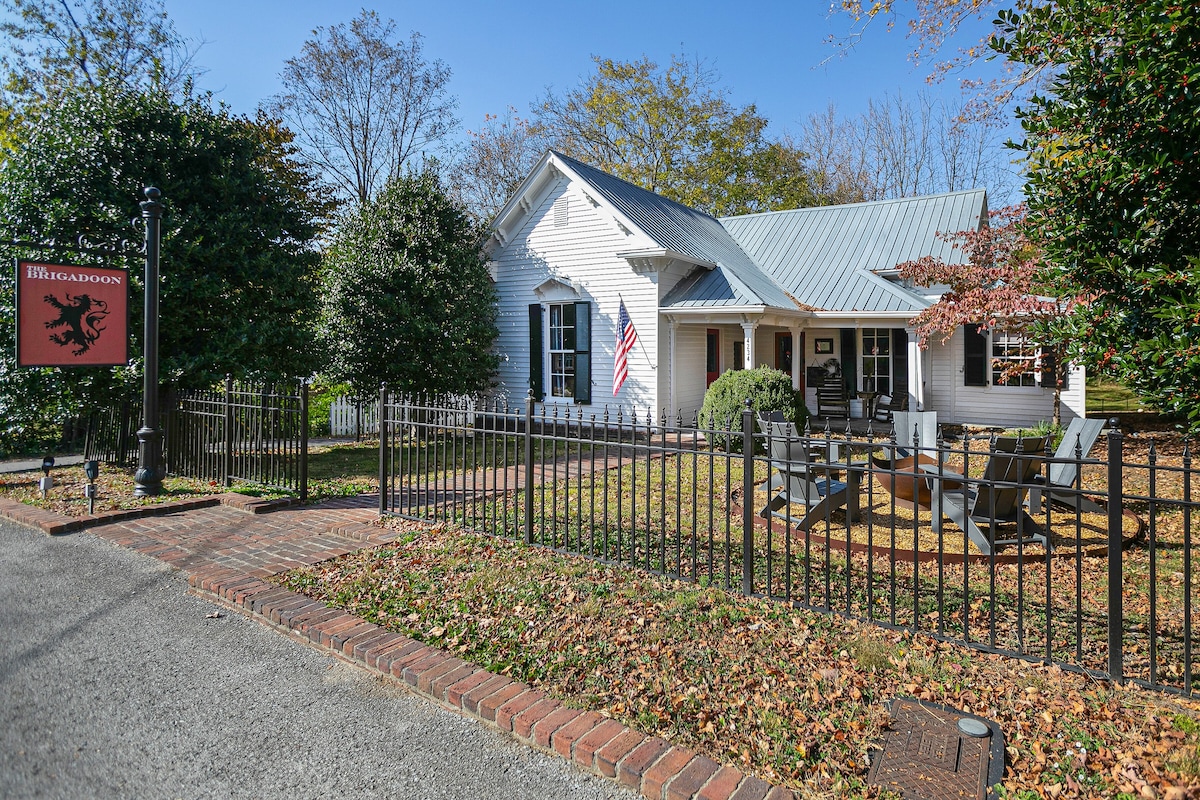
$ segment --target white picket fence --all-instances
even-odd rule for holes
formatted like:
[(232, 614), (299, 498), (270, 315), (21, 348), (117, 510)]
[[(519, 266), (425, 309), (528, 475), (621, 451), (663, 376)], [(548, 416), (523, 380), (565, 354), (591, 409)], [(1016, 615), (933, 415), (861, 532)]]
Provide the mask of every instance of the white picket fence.
[(332, 404), (330, 410), (330, 428), (332, 436), (379, 436), (378, 399), (359, 404), (344, 396), (340, 396)]

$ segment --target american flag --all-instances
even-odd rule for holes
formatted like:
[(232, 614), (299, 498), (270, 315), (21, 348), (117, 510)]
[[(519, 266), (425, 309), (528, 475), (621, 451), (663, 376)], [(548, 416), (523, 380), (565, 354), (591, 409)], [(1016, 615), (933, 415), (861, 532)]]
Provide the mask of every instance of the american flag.
[(628, 375), (627, 357), (637, 340), (637, 333), (622, 299), (620, 305), (618, 319), (613, 384), (613, 395), (616, 396)]

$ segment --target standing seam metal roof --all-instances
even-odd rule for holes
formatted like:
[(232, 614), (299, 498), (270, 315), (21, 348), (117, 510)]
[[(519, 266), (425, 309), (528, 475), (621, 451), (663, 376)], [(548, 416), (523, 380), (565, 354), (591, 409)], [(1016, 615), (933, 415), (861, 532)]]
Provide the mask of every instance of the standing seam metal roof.
[(918, 312), (930, 304), (924, 297), (874, 273), (928, 255), (950, 262), (961, 261), (961, 253), (936, 234), (977, 228), (986, 214), (986, 192), (978, 189), (928, 196), (836, 206), (817, 207), (717, 219), (556, 152), (552, 153), (659, 246), (699, 261), (718, 264), (716, 269), (697, 272), (677, 285), (663, 300), (664, 307), (707, 307), (761, 305), (792, 309), (802, 306), (831, 311)]
[(590, 185), (605, 199), (661, 247), (702, 262), (716, 263), (717, 267), (695, 281), (684, 281), (695, 293), (693, 297), (663, 304), (684, 305), (763, 305), (795, 309), (795, 305), (781, 286), (764, 273), (731, 236), (719, 220), (601, 171), (555, 151), (555, 156)]

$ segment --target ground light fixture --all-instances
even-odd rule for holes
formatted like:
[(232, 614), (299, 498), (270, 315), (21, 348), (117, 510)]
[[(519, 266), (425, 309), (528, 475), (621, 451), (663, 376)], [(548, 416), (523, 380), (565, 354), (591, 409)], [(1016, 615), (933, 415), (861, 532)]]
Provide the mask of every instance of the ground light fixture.
[(50, 469), (55, 465), (55, 460), (53, 456), (47, 455), (42, 459), (41, 469), (45, 475), (39, 481), (39, 488), (43, 499), (45, 498), (49, 490), (54, 484), (53, 478), (50, 475)]
[(95, 483), (99, 474), (99, 460), (89, 460), (84, 462), (83, 467), (85, 474), (88, 478), (88, 482), (85, 486), (85, 496), (88, 501), (88, 511), (89, 515), (94, 514), (94, 505), (97, 494), (97, 487)]

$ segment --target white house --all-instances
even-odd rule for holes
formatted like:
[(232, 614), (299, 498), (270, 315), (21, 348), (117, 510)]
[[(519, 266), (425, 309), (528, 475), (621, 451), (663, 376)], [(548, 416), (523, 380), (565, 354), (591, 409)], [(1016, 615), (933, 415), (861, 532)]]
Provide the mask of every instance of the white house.
[[(768, 364), (791, 374), (794, 387), (805, 390), (811, 369), (837, 358), (850, 392), (908, 393), (910, 408), (937, 410), (942, 422), (1027, 425), (1051, 416), (1053, 391), (1034, 371), (1006, 384), (992, 368), (991, 357), (1032, 355), (1026, 343), (962, 328), (946, 343), (919, 349), (909, 320), (938, 299), (935, 293), (899, 282), (895, 265), (927, 255), (953, 260), (959, 253), (935, 234), (976, 228), (987, 221), (987, 202), (984, 190), (840, 206), (809, 208), (718, 219), (666, 199), (551, 150), (545, 154), (493, 222), (487, 248), (499, 298), (500, 385), (511, 401), (520, 402), (530, 388), (546, 403), (583, 404), (585, 413), (602, 412), (603, 407), (690, 413), (701, 406), (706, 388), (722, 371)], [(628, 378), (615, 396), (612, 391), (619, 307), (623, 301), (639, 338), (628, 358)], [(1072, 367), (1062, 399), (1064, 421), (1084, 414), (1084, 374)]]

